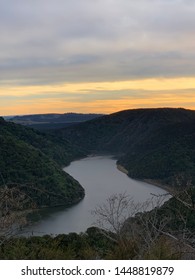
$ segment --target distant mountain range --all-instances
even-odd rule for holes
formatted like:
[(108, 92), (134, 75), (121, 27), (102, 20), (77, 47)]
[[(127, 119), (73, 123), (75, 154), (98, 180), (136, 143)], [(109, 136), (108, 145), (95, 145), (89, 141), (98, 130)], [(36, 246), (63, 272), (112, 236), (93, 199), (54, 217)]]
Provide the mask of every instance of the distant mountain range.
[(96, 118), (103, 116), (103, 114), (91, 114), (71, 113), (65, 113), (63, 114), (40, 114), (30, 115), (18, 116), (10, 117), (6, 120), (8, 120), (15, 123), (24, 125), (32, 127), (41, 130), (55, 129), (73, 125), (82, 122)]
[(172, 108), (160, 108), (158, 109), (139, 109), (123, 111), (108, 115), (70, 127), (61, 129), (55, 131), (56, 135), (67, 140), (83, 149), (88, 153), (112, 153), (117, 155), (118, 159), (118, 163), (127, 169), (128, 175), (134, 178), (152, 180), (176, 187), (183, 187), (191, 182), (195, 184), (195, 111), (180, 108), (176, 109)]

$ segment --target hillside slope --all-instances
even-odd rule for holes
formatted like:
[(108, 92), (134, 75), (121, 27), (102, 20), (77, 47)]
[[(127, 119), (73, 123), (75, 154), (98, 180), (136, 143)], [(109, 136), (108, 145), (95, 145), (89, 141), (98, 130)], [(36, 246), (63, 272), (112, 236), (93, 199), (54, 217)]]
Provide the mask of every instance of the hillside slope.
[(54, 114), (41, 114), (27, 115), (11, 117), (10, 116), (9, 121), (19, 124), (20, 124), (33, 128), (37, 129), (41, 131), (46, 131), (50, 129), (54, 129), (61, 128), (77, 124), (78, 123), (97, 118), (104, 115), (100, 114), (90, 114), (74, 113), (70, 113), (58, 114), (52, 113)]
[(28, 195), (32, 198), (38, 207), (61, 205), (70, 205), (82, 199), (84, 195), (84, 191), (80, 184), (70, 176), (64, 172), (59, 164), (67, 164), (75, 157), (83, 156), (82, 152), (71, 147), (70, 143), (60, 140), (56, 137), (48, 136), (15, 124), (9, 123), (0, 118), (0, 157), (1, 187), (5, 184), (11, 187), (13, 185), (23, 185), (23, 188)]
[(195, 125), (195, 111), (191, 110), (167, 108), (159, 109), (138, 109), (122, 111), (74, 126), (56, 131), (58, 135), (85, 149), (87, 153), (101, 152), (112, 153), (118, 155), (118, 163), (124, 166), (128, 171), (129, 176), (141, 179), (150, 179), (164, 181), (162, 182), (178, 186), (189, 178), (195, 181), (195, 147), (194, 143), (195, 135), (194, 131)]

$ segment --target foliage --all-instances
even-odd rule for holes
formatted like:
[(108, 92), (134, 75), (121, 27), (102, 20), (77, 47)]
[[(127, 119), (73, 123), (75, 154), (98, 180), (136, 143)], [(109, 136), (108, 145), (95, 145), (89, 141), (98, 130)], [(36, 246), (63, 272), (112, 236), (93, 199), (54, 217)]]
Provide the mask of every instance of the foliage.
[[(13, 124), (9, 124), (0, 119), (0, 170), (8, 188), (12, 189), (20, 182), (21, 191), (33, 198), (39, 206), (44, 206), (63, 204), (69, 205), (81, 199), (84, 194), (83, 190), (76, 181), (62, 171), (58, 164), (67, 164), (74, 158), (93, 152), (105, 152), (117, 154), (118, 162), (128, 170), (129, 176), (142, 179), (152, 179), (172, 187), (172, 193), (173, 197), (162, 205), (158, 204), (150, 211), (141, 212), (127, 219), (124, 209), (136, 207), (125, 198), (113, 196), (107, 203), (94, 211), (99, 215), (101, 228), (90, 228), (85, 233), (79, 234), (73, 233), (66, 235), (20, 238), (12, 238), (3, 242), (0, 248), (0, 258), (5, 259), (186, 259), (195, 259), (195, 246), (194, 242), (195, 228), (195, 189), (191, 186), (195, 185), (195, 112), (190, 110), (165, 108), (163, 109), (149, 109), (129, 110), (117, 113), (71, 127), (55, 131), (55, 135), (47, 135)], [(104, 221), (110, 222), (110, 226), (106, 229)]]
[(47, 235), (41, 237), (37, 236), (33, 236), (28, 238), (25, 237), (13, 238), (8, 242), (4, 242), (3, 246), (0, 247), (0, 259), (96, 259), (105, 258), (107, 251), (111, 249), (114, 245), (108, 240), (103, 236), (94, 228), (89, 228), (86, 234), (82, 233), (80, 234), (72, 233), (65, 235), (66, 234), (61, 234), (54, 237)]
[(84, 195), (84, 191), (80, 184), (69, 175), (64, 172), (59, 164), (62, 163), (65, 157), (64, 164), (68, 164), (69, 160), (80, 154), (64, 141), (60, 140), (53, 136), (50, 137), (35, 131), (21, 126), (6, 122), (1, 119), (0, 128), (0, 167), (1, 177), (7, 186), (11, 186), (14, 184), (20, 184), (25, 185), (24, 192), (33, 198), (36, 203), (37, 207), (61, 205), (70, 205), (79, 201)]
[[(195, 111), (180, 109), (163, 108), (161, 109), (144, 109), (128, 110), (116, 113), (83, 123), (75, 126), (62, 129), (55, 131), (58, 135), (85, 149), (89, 153), (101, 153), (105, 152), (117, 155), (118, 163), (126, 168), (130, 177), (141, 179), (152, 179), (171, 186), (178, 187), (184, 183), (189, 177), (195, 183), (195, 126)], [(178, 182), (178, 177), (183, 178), (182, 181)]]

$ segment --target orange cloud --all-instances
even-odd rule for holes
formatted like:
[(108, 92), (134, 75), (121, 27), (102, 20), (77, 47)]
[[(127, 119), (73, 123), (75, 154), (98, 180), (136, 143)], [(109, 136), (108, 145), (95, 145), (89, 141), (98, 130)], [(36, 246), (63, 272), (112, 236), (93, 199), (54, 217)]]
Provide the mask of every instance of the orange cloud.
[(0, 86), (0, 96), (5, 94), (8, 95), (21, 96), (41, 94), (46, 94), (46, 95), (54, 93), (73, 93), (77, 92), (81, 94), (84, 94), (89, 92), (93, 93), (93, 91), (102, 91), (107, 90), (105, 91), (122, 90), (152, 90), (150, 91), (159, 90), (157, 91), (164, 90), (179, 90), (191, 88), (195, 88), (195, 77), (184, 77), (182, 78), (178, 78), (150, 79), (132, 80), (126, 81), (104, 82), (82, 83), (68, 83), (52, 85), (16, 86)]
[[(159, 107), (184, 107), (194, 109), (195, 107), (195, 78), (191, 77), (187, 78), (157, 79), (149, 79), (125, 81), (90, 83), (75, 83), (51, 85), (33, 86), (15, 86), (0, 87), (0, 98), (1, 100), (0, 115), (6, 115), (25, 114), (36, 113), (61, 112), (62, 113), (69, 111), (82, 112), (88, 112), (109, 113), (130, 108)], [(8, 102), (4, 100), (5, 93), (9, 97)], [(112, 99), (112, 91), (114, 95)]]

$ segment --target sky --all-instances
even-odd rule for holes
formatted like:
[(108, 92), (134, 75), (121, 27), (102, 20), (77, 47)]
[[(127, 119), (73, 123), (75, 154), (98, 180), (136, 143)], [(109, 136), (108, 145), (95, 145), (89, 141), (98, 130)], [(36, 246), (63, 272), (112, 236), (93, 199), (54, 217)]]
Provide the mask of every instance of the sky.
[(183, 107), (195, 110), (195, 0), (189, 0), (49, 0), (0, 0), (0, 115), (8, 115), (75, 112), (88, 113), (110, 113), (127, 109), (139, 108), (168, 107)]

